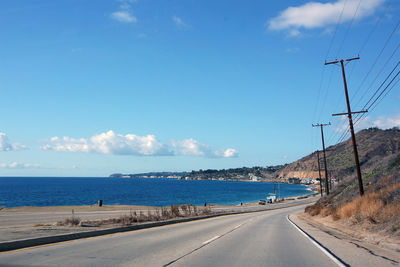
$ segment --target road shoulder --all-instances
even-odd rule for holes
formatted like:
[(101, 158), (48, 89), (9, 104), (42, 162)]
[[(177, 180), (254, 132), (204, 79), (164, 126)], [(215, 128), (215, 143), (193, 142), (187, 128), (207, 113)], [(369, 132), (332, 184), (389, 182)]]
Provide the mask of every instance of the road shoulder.
[(386, 249), (369, 243), (361, 239), (316, 222), (304, 215), (304, 213), (290, 214), (290, 219), (299, 227), (308, 234), (348, 265), (353, 266), (400, 266), (400, 255), (398, 252)]

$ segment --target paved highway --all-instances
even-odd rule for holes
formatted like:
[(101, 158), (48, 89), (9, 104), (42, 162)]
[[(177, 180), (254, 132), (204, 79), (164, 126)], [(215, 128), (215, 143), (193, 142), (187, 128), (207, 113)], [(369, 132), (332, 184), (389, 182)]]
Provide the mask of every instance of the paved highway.
[(245, 214), (225, 216), (204, 220), (147, 229), (133, 232), (117, 234), (67, 242), (17, 251), (0, 253), (0, 266), (337, 266), (332, 260), (325, 255), (287, 221), (286, 215), (303, 210), (304, 206), (276, 210)]

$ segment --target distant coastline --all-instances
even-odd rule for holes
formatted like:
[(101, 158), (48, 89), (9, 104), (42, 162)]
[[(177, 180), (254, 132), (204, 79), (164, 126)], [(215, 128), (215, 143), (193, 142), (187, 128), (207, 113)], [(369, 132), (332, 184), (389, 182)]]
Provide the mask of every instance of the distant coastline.
[(165, 178), (180, 179), (184, 176), (188, 174), (187, 172), (150, 172), (146, 173), (129, 174), (115, 173), (108, 176), (111, 178)]

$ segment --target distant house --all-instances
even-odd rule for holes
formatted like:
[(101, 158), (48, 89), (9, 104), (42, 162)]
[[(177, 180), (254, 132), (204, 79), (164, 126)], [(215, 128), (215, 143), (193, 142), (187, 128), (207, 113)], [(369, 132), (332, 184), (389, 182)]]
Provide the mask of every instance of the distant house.
[(250, 180), (254, 181), (258, 181), (258, 177), (255, 175), (251, 173), (248, 174)]
[(300, 183), (303, 184), (307, 185), (312, 184), (314, 184), (314, 179), (312, 178), (308, 178), (310, 179), (302, 179)]
[(288, 178), (288, 183), (293, 184), (299, 184), (300, 183), (300, 179), (298, 178)]

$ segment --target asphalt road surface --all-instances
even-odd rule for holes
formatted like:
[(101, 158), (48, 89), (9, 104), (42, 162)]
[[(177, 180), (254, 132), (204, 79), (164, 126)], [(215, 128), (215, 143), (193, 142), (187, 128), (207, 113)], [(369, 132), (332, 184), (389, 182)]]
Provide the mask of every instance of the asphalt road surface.
[(226, 216), (130, 232), (78, 240), (16, 251), (0, 253), (0, 266), (338, 266), (288, 222), (286, 215), (302, 210), (305, 206), (299, 206), (284, 209)]

